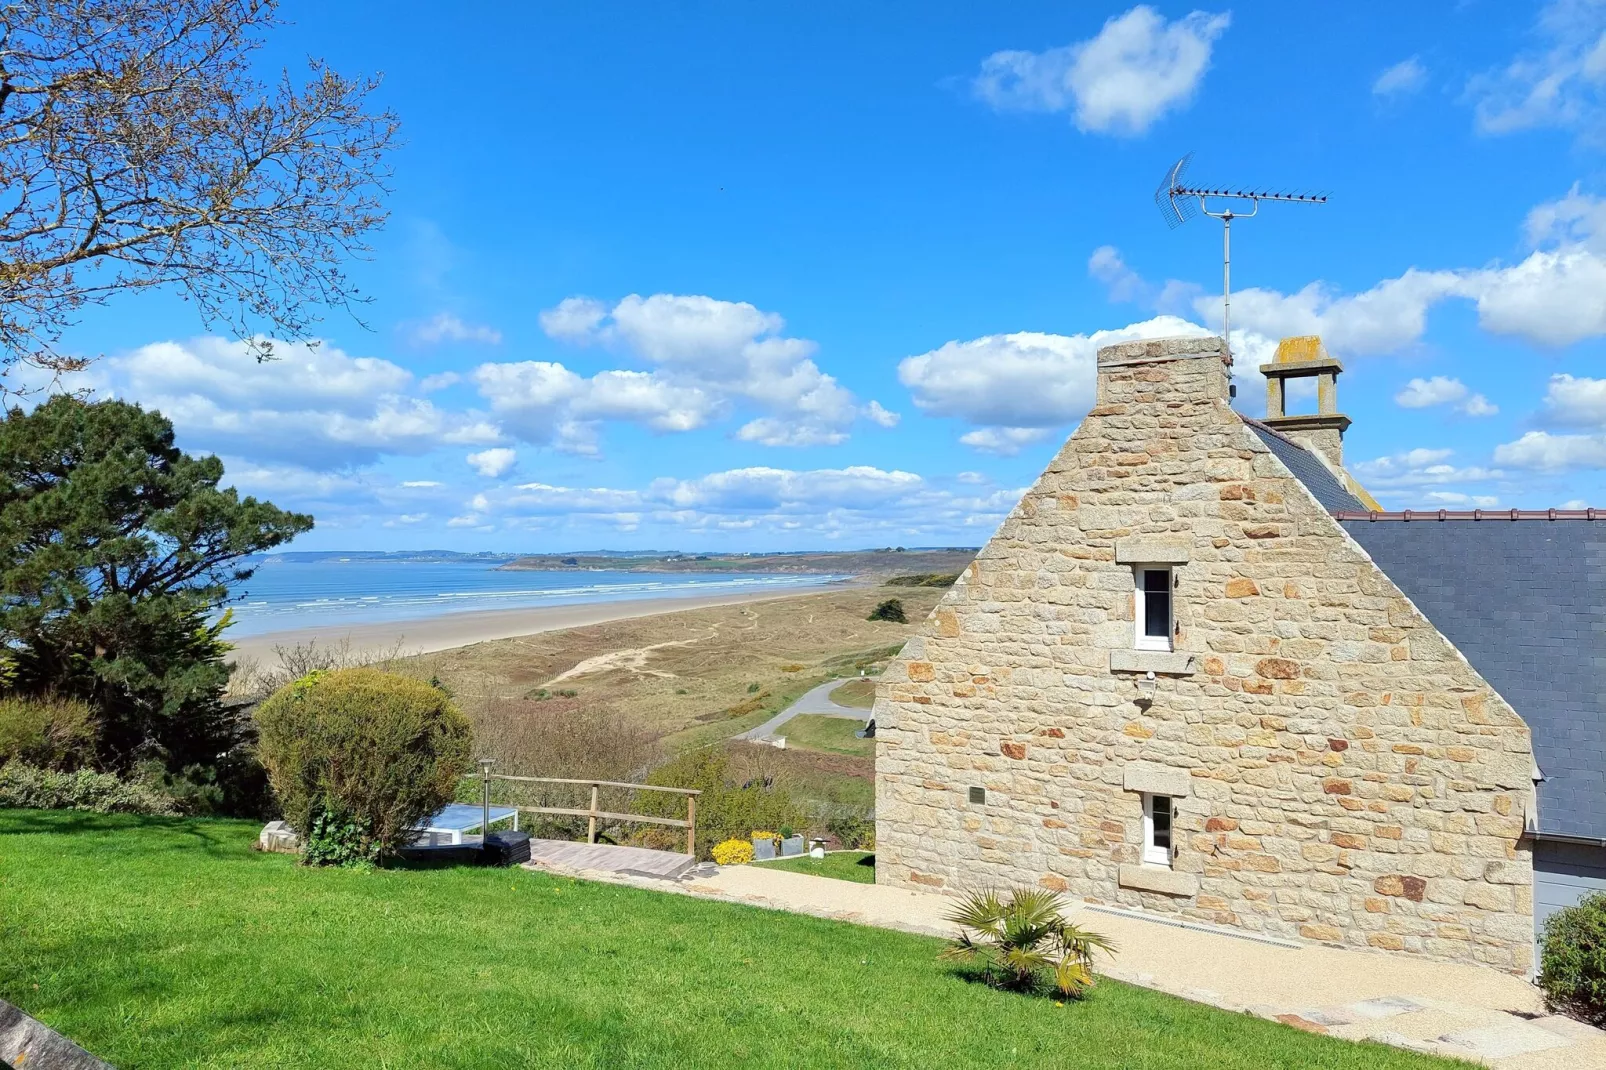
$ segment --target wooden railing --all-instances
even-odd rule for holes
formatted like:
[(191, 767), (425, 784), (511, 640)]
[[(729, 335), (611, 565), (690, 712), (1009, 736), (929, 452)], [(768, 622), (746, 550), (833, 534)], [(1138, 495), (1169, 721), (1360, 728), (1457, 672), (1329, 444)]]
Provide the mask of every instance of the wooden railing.
[[(588, 817), (588, 843), (596, 843), (599, 819), (606, 820), (654, 824), (687, 829), (687, 855), (696, 857), (696, 802), (701, 790), (635, 783), (579, 779), (516, 776), (489, 773), (490, 760), (481, 759), (481, 775), (473, 778), (483, 780), (484, 829), (489, 827), (492, 781), (534, 784), (589, 786), (591, 790), (589, 809), (543, 806), (514, 806), (520, 813)], [(687, 805), (685, 819), (599, 810), (599, 792), (600, 788), (614, 788), (638, 791), (650, 791), (685, 796)]]

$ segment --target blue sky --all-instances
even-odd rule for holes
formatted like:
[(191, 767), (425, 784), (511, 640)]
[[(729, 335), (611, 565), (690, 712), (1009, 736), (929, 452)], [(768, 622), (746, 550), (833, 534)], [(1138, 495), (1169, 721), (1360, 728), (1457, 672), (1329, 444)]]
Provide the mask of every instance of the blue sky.
[(1320, 333), (1348, 370), (1339, 383), (1349, 467), (1389, 508), (1606, 504), (1606, 0), (1465, 3), (1311, 5), (845, 4), (462, 5), (289, 3), (264, 65), (318, 55), (346, 73), (384, 72), (377, 99), (403, 121), (389, 225), (354, 275), (372, 299), (362, 325), (337, 312), (320, 325), (321, 346), (257, 367), (230, 338), (204, 337), (189, 305), (148, 292), (91, 312), (67, 340), (82, 353), (102, 353), (88, 385), (157, 406), (174, 418), (185, 448), (221, 454), (236, 485), (319, 518), (297, 548), (567, 549), (605, 547), (746, 549), (980, 544), (1088, 407), (1097, 344), (1219, 326), (1220, 228), (1207, 219), (1168, 231), (1151, 199), (1165, 167), (1192, 149), (1197, 180), (1331, 190), (1327, 206), (1271, 206), (1234, 230), (1234, 324), (1242, 408), (1257, 412), (1263, 389), (1251, 370), (1285, 334)]

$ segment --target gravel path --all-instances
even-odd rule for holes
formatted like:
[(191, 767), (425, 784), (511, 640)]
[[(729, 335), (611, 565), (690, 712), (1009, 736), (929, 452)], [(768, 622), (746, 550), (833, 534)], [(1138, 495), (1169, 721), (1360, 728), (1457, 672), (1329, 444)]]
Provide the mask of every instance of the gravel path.
[(843, 679), (834, 679), (818, 686), (803, 694), (791, 705), (771, 719), (756, 727), (732, 737), (739, 740), (760, 740), (772, 738), (778, 729), (793, 717), (803, 714), (834, 716), (866, 722), (870, 717), (870, 711), (843, 706), (830, 700), (829, 693), (847, 681)]

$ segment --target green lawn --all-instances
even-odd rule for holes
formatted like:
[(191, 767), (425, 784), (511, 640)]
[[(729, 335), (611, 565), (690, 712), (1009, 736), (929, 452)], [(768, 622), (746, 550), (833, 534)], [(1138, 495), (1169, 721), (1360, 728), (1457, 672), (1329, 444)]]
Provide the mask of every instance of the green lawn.
[(869, 710), (873, 707), (877, 680), (874, 676), (847, 680), (827, 694), (830, 700), (840, 705), (852, 708)]
[(801, 714), (787, 721), (778, 732), (786, 738), (788, 747), (798, 747), (835, 753), (862, 756), (874, 756), (875, 739), (862, 739), (855, 736), (856, 732), (864, 728), (863, 722), (847, 718), (827, 715)]
[(357, 872), (304, 869), (287, 857), (249, 851), (255, 824), (0, 810), (0, 994), (125, 1070), (173, 1067), (411, 1068), (958, 1067), (1197, 1068), (1426, 1068), (1451, 1064), (1396, 1049), (1353, 1045), (1108, 981), (1081, 1005), (1000, 993), (963, 980), (934, 960), (940, 941), (807, 917), (514, 871), (474, 869)]
[(805, 855), (771, 862), (755, 863), (766, 868), (779, 869), (819, 876), (862, 883), (873, 884), (875, 880), (874, 852), (850, 851), (835, 851), (818, 860)]

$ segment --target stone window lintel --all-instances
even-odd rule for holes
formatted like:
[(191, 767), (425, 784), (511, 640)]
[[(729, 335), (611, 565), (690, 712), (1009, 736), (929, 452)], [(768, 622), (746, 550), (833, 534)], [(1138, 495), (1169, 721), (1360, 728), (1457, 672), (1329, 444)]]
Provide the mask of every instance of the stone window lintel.
[(1126, 764), (1123, 770), (1123, 790), (1166, 796), (1179, 799), (1189, 797), (1192, 787), (1192, 775), (1186, 770), (1144, 761), (1134, 761)]
[(1125, 564), (1177, 565), (1189, 563), (1192, 548), (1189, 542), (1172, 537), (1135, 536), (1115, 540), (1116, 563)]

